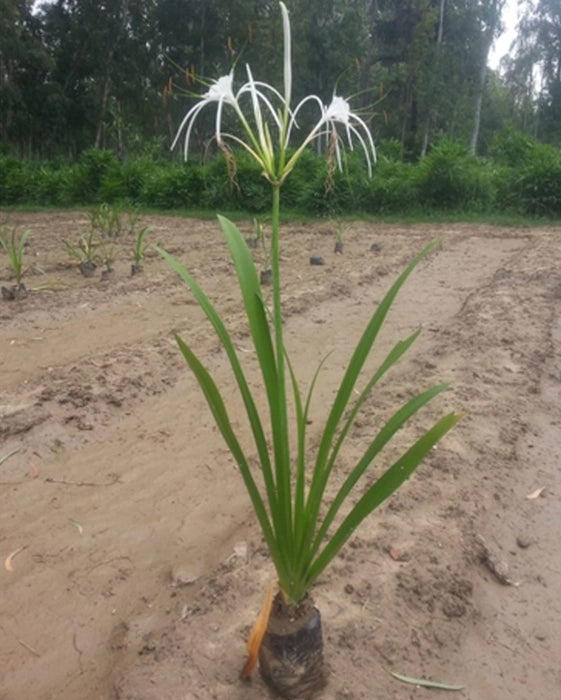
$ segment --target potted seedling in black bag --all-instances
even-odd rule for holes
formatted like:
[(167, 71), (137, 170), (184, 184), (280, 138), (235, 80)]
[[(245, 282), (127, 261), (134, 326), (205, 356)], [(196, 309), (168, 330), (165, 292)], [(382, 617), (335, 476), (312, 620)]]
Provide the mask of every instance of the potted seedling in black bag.
[(30, 232), (27, 230), (22, 234), (18, 241), (16, 237), (16, 229), (13, 227), (10, 238), (0, 235), (0, 244), (6, 253), (15, 278), (16, 284), (9, 287), (2, 286), (2, 297), (6, 300), (23, 299), (27, 297), (27, 289), (22, 281), (23, 269), (23, 257), (26, 240)]
[(96, 245), (94, 241), (94, 231), (92, 228), (88, 235), (81, 234), (78, 243), (77, 247), (64, 239), (62, 243), (68, 255), (72, 258), (79, 260), (78, 268), (84, 277), (91, 277), (94, 275), (97, 268), (99, 257), (95, 249)]
[(113, 264), (115, 257), (115, 251), (114, 246), (104, 245), (102, 249), (101, 256), (102, 261), (105, 266), (101, 273), (101, 279), (106, 280), (112, 275), (113, 271)]

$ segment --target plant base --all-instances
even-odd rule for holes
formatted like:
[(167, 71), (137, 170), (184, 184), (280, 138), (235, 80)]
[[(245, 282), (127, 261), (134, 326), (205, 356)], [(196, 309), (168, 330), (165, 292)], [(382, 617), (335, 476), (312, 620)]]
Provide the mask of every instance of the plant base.
[(261, 270), (260, 273), (260, 284), (264, 286), (272, 284), (272, 271), (271, 269), (267, 269), (265, 270)]
[(27, 290), (23, 282), (18, 285), (14, 285), (9, 287), (2, 286), (1, 291), (3, 299), (8, 300), (19, 300), (27, 298), (28, 294)]
[(336, 241), (334, 248), (334, 253), (337, 254), (342, 254), (343, 252), (343, 245), (342, 241)]
[(143, 268), (141, 264), (131, 264), (131, 276), (135, 276), (134, 275), (139, 273), (142, 272)]
[(96, 263), (89, 260), (85, 260), (79, 263), (79, 269), (84, 277), (92, 277), (95, 273), (97, 267)]
[(326, 677), (323, 659), (323, 643), (320, 613), (315, 607), (311, 598), (307, 596), (296, 606), (288, 606), (278, 593), (273, 602), (268, 626), (259, 651), (260, 673), (267, 684), (283, 698), (312, 698), (326, 685)]

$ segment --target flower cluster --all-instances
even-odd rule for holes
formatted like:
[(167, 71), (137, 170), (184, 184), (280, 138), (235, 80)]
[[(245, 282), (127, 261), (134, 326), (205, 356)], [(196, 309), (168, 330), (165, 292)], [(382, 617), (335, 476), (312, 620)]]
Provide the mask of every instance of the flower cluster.
[[(208, 105), (217, 104), (215, 134), (218, 145), (223, 145), (225, 139), (231, 140), (246, 149), (260, 166), (271, 183), (279, 186), (291, 171), (305, 148), (315, 139), (326, 136), (335, 144), (335, 151), (338, 164), (341, 168), (341, 145), (345, 142), (337, 127), (342, 127), (349, 147), (353, 149), (354, 136), (364, 151), (370, 176), (376, 157), (375, 145), (367, 125), (356, 113), (352, 112), (349, 102), (341, 96), (334, 95), (329, 105), (324, 105), (318, 95), (309, 95), (302, 99), (294, 109), (290, 108), (292, 81), (290, 20), (285, 5), (280, 3), (283, 20), (284, 50), (284, 95), (267, 83), (254, 80), (250, 67), (246, 65), (247, 80), (235, 93), (233, 85), (234, 77), (232, 72), (213, 81), (199, 102), (188, 111), (180, 126), (172, 146), (173, 150), (185, 130), (184, 154), (187, 159), (192, 128), (199, 113)], [(318, 104), (320, 114), (313, 128), (304, 136), (289, 160), (284, 157), (293, 132), (298, 129), (296, 118), (303, 106), (310, 102)], [(239, 120), (246, 139), (222, 131), (222, 113), (225, 105), (232, 108)], [(242, 109), (242, 99), (249, 94), (253, 119), (251, 123)], [(271, 130), (276, 131), (276, 140), (272, 135)]]

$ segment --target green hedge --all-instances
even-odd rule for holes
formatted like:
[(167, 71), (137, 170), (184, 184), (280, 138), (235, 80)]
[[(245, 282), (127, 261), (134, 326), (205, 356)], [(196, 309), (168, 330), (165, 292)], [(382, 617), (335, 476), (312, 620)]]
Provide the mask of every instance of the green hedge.
[[(283, 187), (282, 196), (284, 208), (316, 216), (367, 214), (393, 215), (438, 212), (475, 213), (503, 213), (556, 218), (561, 217), (561, 151), (510, 130), (506, 130), (495, 137), (486, 159), (471, 156), (463, 146), (443, 138), (419, 163), (404, 163), (398, 159), (398, 144), (391, 142), (380, 145), (378, 161), (370, 178), (360, 152), (346, 152), (343, 157), (343, 172), (312, 151), (305, 152)], [(56, 161), (40, 162), (20, 160), (0, 154), (0, 205), (77, 206), (102, 203), (132, 205), (163, 210), (183, 209), (236, 210), (258, 214), (270, 211), (270, 188), (258, 167), (245, 151), (235, 153), (235, 158), (227, 160), (221, 153), (206, 165), (160, 160), (146, 156), (119, 162), (110, 151), (87, 150), (72, 164)]]

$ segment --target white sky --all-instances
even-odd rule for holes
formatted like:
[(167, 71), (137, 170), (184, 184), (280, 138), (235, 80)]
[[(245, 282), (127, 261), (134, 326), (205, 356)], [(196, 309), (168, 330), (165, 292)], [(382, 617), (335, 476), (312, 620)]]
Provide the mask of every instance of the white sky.
[[(518, 8), (519, 0), (506, 0), (505, 6), (503, 10), (502, 18), (505, 29), (502, 35), (496, 40), (489, 57), (489, 66), (495, 70), (499, 68), (500, 61), (502, 57), (508, 54), (510, 46), (516, 35), (516, 27), (518, 20), (519, 12)], [(524, 2), (522, 5), (527, 4)]]

